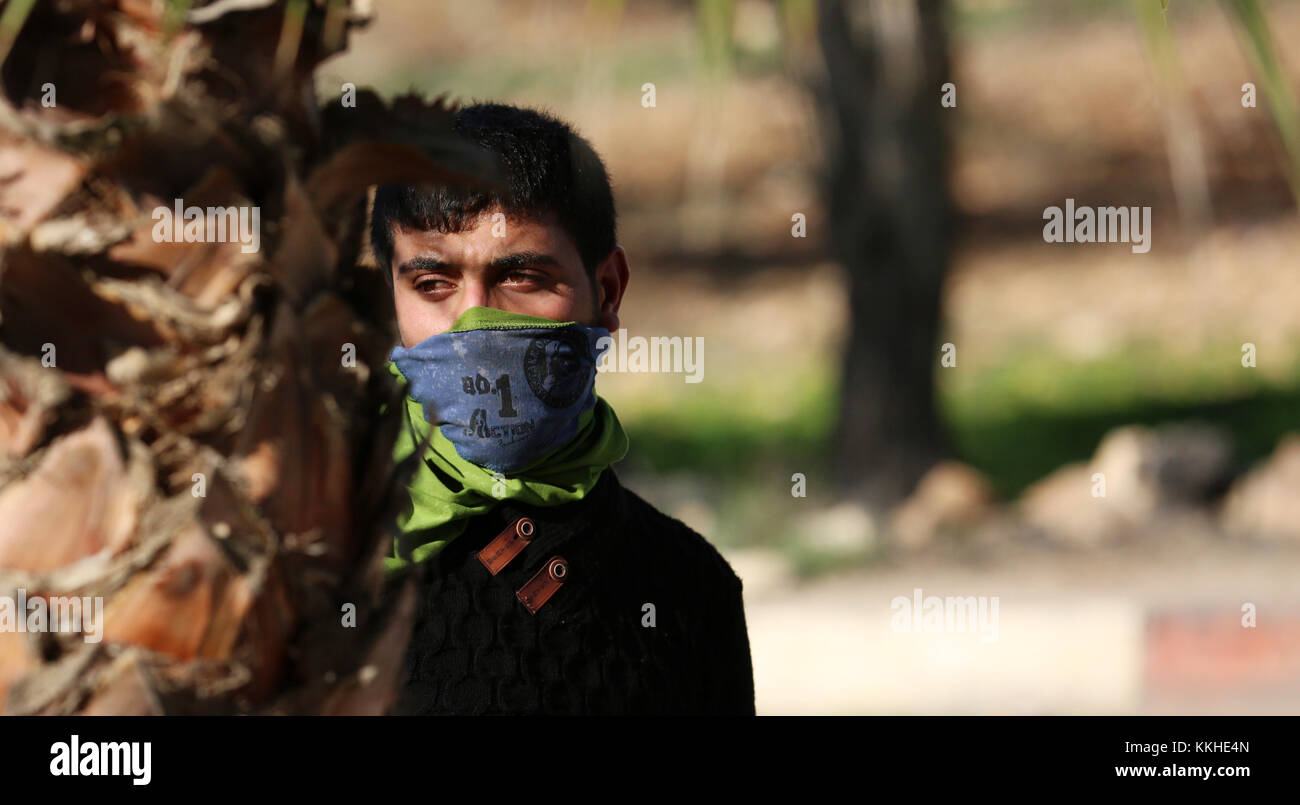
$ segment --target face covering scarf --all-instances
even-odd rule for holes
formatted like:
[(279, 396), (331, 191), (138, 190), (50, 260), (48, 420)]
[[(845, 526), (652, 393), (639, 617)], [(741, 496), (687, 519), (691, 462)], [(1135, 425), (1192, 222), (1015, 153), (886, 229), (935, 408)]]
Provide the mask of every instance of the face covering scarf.
[(385, 566), (390, 572), (434, 556), (465, 529), (469, 518), (485, 513), (505, 498), (530, 505), (557, 505), (583, 498), (595, 485), (606, 466), (625, 457), (629, 441), (611, 407), (594, 392), (595, 370), (609, 330), (481, 307), (468, 308), (449, 330), (411, 347), (395, 347), (390, 356), (389, 371), (409, 384), (403, 412), (404, 421), (394, 451), (395, 461), (405, 460), (424, 446), (408, 488), (412, 504), (397, 520), (399, 532)]

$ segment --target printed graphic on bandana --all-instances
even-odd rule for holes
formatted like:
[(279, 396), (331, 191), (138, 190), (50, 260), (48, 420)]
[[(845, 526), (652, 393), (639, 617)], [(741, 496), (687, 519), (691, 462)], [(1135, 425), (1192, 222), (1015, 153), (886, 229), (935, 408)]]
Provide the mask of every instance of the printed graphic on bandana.
[[(473, 408), (468, 425), (463, 430), (463, 436), (499, 440), (503, 446), (526, 439), (535, 429), (535, 420), (516, 421), (500, 425), (490, 425), (488, 408)], [(503, 374), (493, 382), (482, 374), (461, 377), (464, 393), (473, 396), (492, 394), (499, 396), (501, 405), (496, 415), (503, 419), (516, 419), (520, 415), (514, 406), (509, 374)]]
[(588, 349), (587, 337), (583, 333), (571, 330), (562, 330), (533, 338), (525, 355), (524, 371), (530, 388), (539, 399), (551, 408), (566, 408), (578, 400), (592, 382), (594, 366), (587, 357)]

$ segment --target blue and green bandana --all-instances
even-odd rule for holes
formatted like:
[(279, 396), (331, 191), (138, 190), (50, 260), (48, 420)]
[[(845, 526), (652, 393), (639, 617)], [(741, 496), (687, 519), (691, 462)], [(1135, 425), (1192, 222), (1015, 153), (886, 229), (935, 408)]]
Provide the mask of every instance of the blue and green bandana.
[(420, 450), (420, 457), (407, 487), (412, 505), (399, 516), (393, 554), (385, 560), (389, 571), (429, 559), (464, 531), (469, 518), (485, 513), (502, 500), (549, 506), (581, 499), (593, 488), (606, 467), (627, 455), (628, 439), (612, 408), (593, 391), (597, 364), (608, 330), (481, 307), (467, 309), (450, 329), (409, 348), (398, 346), (392, 351), (389, 371), (409, 384), (401, 427), (393, 458), (401, 462)]

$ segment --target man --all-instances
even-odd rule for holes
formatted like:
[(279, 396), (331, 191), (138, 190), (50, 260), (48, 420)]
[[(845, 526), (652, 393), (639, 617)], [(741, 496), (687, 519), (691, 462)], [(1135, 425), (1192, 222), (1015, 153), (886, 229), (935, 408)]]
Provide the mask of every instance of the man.
[(611, 407), (594, 393), (595, 364), (620, 320), (618, 314), (630, 273), (625, 251), (616, 244), (614, 199), (604, 167), (591, 146), (562, 122), (544, 113), (500, 104), (479, 104), (457, 110), (454, 132), (498, 156), (506, 179), (494, 193), (391, 186), (378, 188), (372, 210), (371, 241), (376, 258), (390, 277), (401, 345), (393, 349), (391, 372), (410, 383), (397, 459), (414, 461), (409, 506), (400, 518), (389, 570), (421, 573), (421, 603), (407, 661), (408, 679), (393, 712), (410, 714), (755, 714), (752, 669), (739, 578), (706, 539), (625, 489), (609, 465), (623, 457), (629, 444)]

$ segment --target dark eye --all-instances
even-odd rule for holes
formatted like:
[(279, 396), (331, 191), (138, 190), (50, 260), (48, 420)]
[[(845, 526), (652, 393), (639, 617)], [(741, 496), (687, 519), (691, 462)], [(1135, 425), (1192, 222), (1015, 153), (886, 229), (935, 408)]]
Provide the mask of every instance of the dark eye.
[(446, 287), (446, 281), (440, 278), (435, 277), (421, 278), (416, 282), (414, 287), (418, 292), (426, 294), (441, 290)]
[(540, 273), (532, 271), (522, 270), (515, 270), (510, 272), (505, 276), (508, 283), (526, 285), (539, 283), (545, 278)]

